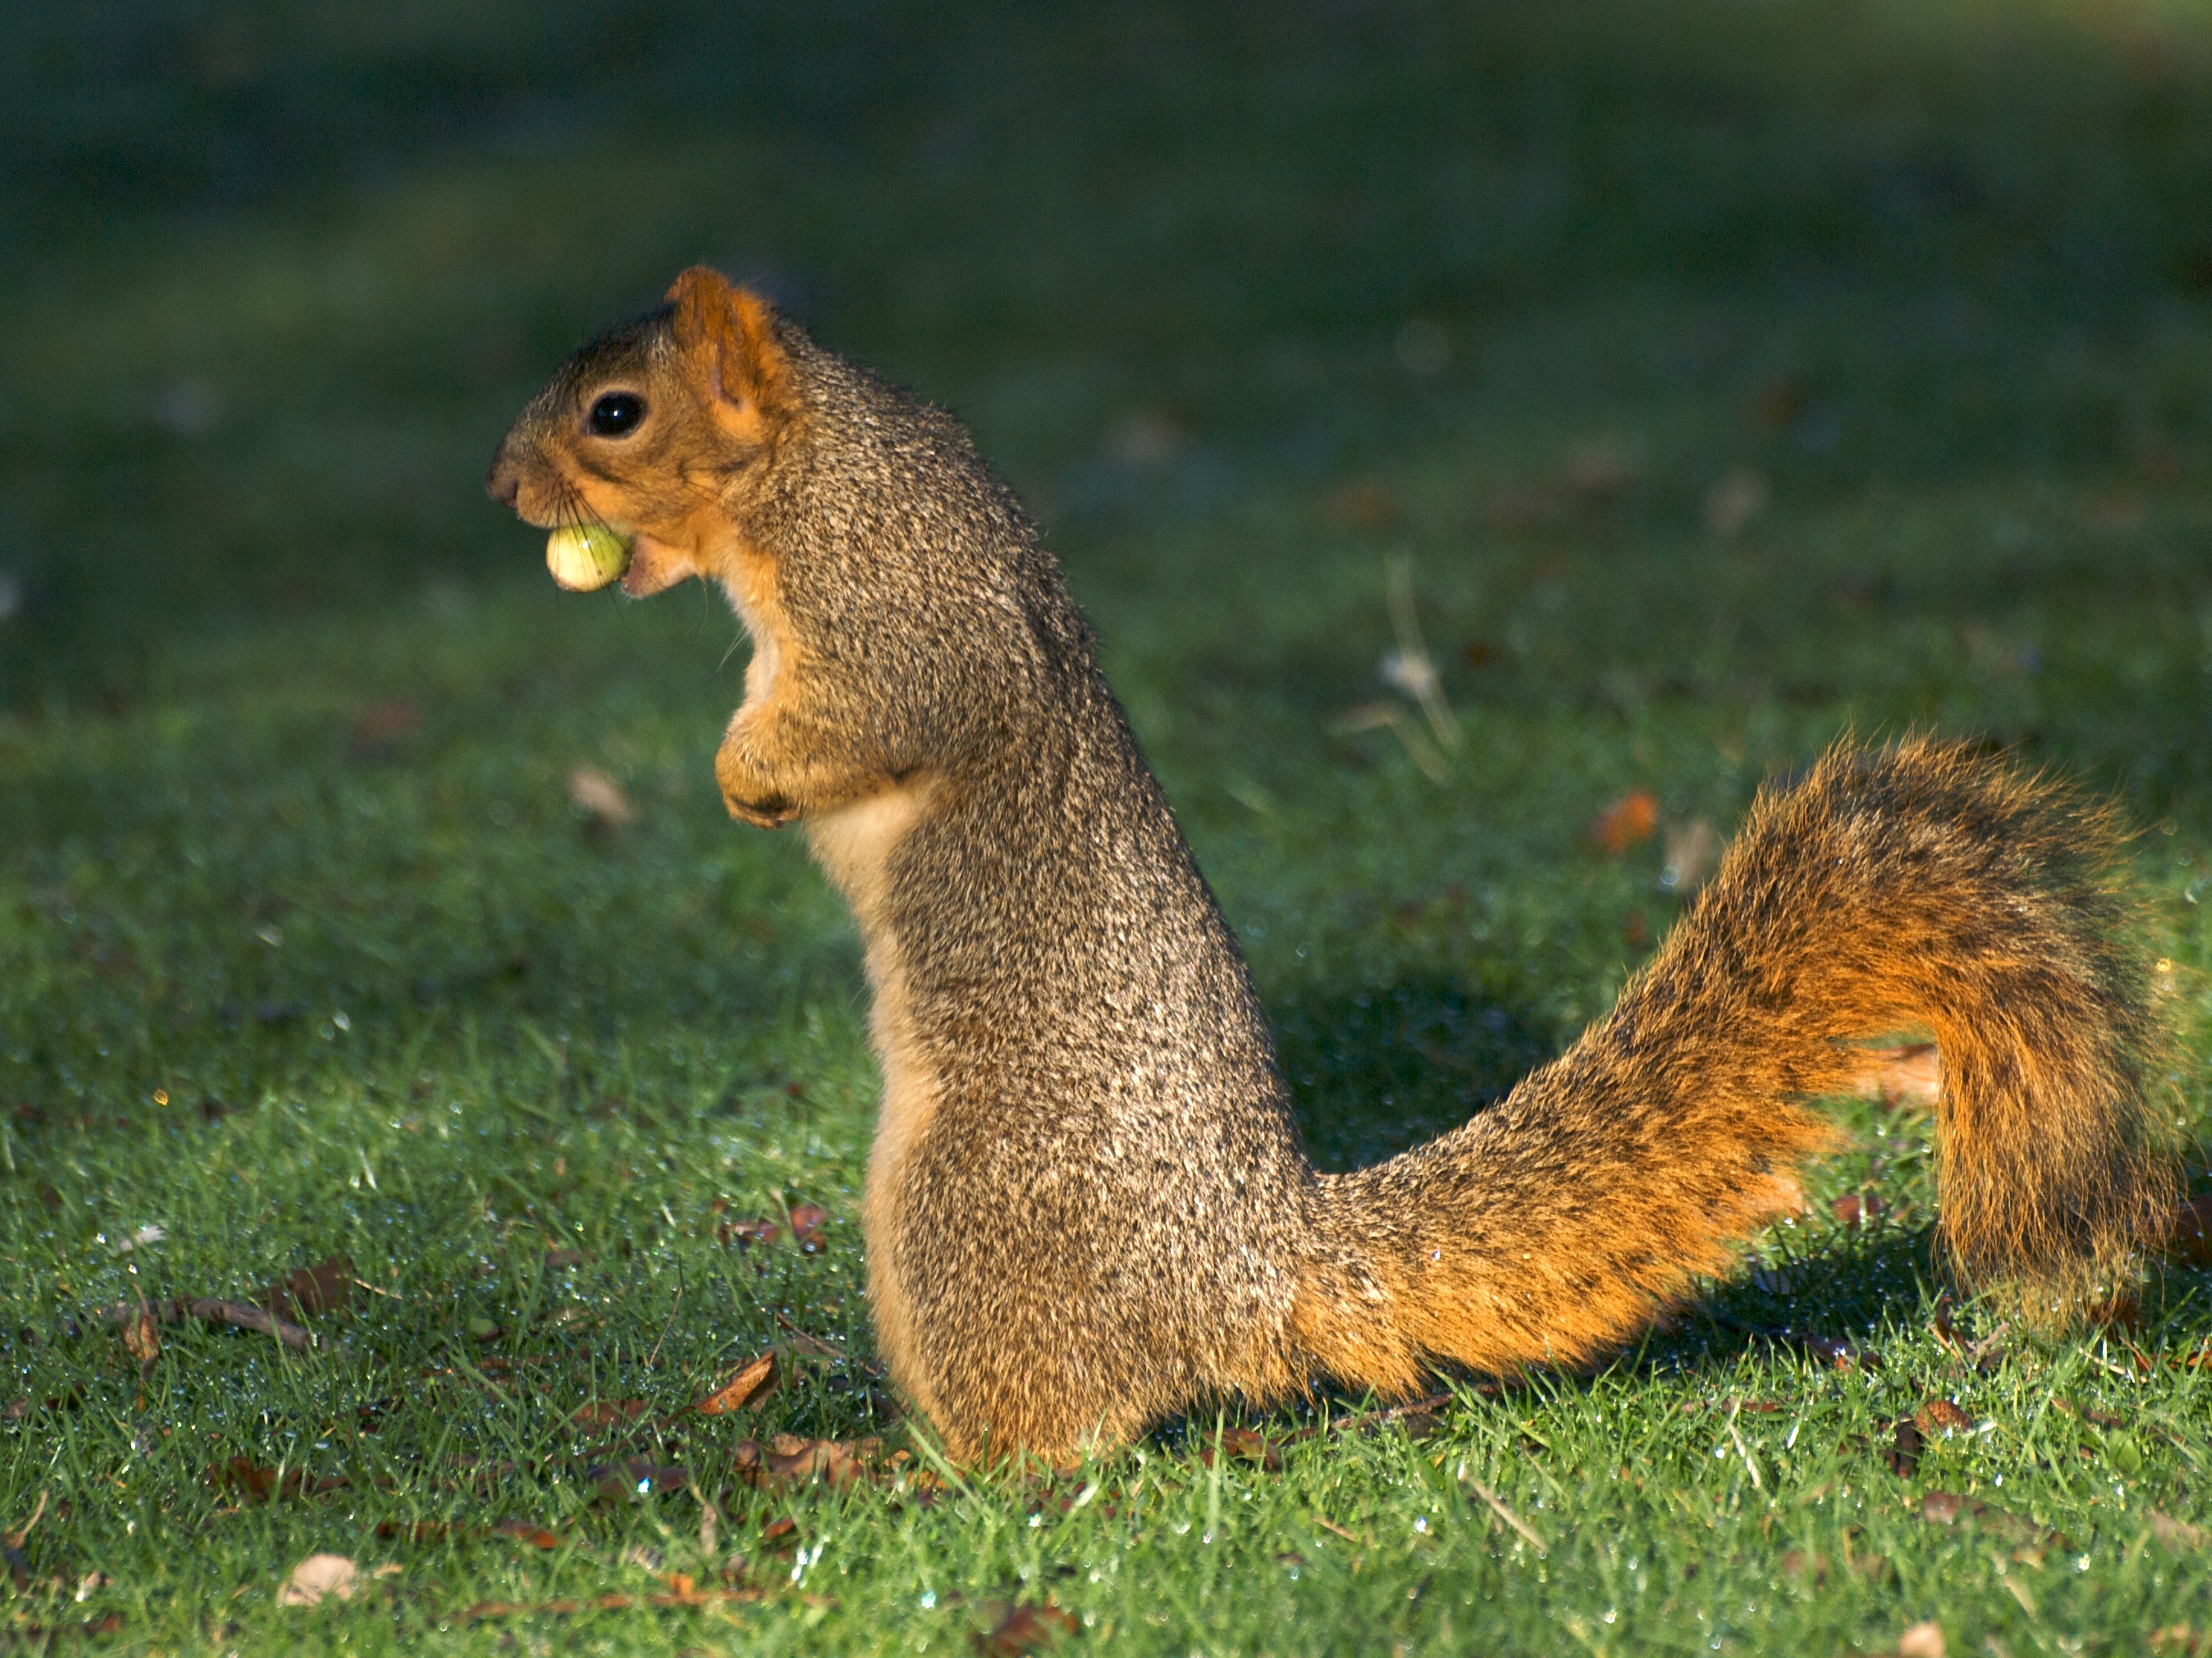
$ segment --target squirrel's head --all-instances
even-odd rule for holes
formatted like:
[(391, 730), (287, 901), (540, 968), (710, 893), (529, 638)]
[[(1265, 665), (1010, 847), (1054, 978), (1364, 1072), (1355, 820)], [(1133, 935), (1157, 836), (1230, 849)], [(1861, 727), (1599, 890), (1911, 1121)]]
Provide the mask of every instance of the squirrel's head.
[(661, 308), (611, 330), (571, 355), (516, 422), (497, 450), (487, 482), (488, 492), (527, 523), (550, 530), (606, 530), (630, 548), (623, 588), (641, 598), (694, 574), (726, 577), (744, 552), (736, 507), (751, 483), (766, 471), (796, 415), (789, 355), (768, 304), (706, 267), (693, 267), (678, 276)]

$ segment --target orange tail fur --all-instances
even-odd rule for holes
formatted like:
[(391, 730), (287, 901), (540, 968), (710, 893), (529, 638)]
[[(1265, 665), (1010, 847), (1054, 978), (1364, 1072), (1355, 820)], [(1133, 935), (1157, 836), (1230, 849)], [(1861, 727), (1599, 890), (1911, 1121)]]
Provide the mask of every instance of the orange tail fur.
[(1915, 740), (1874, 754), (1838, 746), (1794, 789), (1763, 791), (1722, 867), (1611, 1012), (1498, 1106), (1451, 1133), (1371, 1169), (1322, 1179), (1318, 1240), (1301, 1280), (1293, 1331), (1311, 1364), (1347, 1383), (1402, 1391), (1439, 1357), (1493, 1372), (1589, 1357), (1630, 1335), (1693, 1276), (1726, 1271), (1734, 1242), (1792, 1199), (1798, 1160), (1832, 1144), (1834, 1131), (1802, 1102), (1844, 1090), (1857, 1067), (1848, 1039), (1922, 1027), (1939, 1042), (1944, 1088), (1937, 1110), (1942, 1242), (1969, 1285), (2008, 1288), (2027, 1312), (2060, 1318), (2145, 1242), (2173, 1195), (2167, 1139), (2150, 1094), (2161, 1039), (2142, 963), (2126, 941), (2127, 906), (2114, 878), (2119, 836), (2108, 813), (1955, 746)]

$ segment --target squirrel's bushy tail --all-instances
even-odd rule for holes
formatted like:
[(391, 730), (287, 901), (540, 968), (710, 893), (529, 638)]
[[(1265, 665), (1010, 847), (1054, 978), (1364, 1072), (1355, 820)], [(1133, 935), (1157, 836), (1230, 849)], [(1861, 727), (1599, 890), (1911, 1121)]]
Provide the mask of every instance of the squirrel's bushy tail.
[(2010, 1287), (2026, 1310), (2058, 1319), (2148, 1239), (2173, 1193), (2166, 1135), (2151, 1096), (2161, 1036), (2115, 873), (2119, 835), (2106, 811), (1960, 747), (1916, 739), (1875, 752), (1838, 746), (1796, 787), (1764, 791), (1716, 875), (1607, 1016), (1494, 1107), (1461, 1128), (1369, 1170), (1322, 1178), (1315, 1248), (1304, 1269), (1292, 1332), (1307, 1363), (1348, 1384), (1406, 1389), (1437, 1358), (1494, 1372), (1589, 1357), (1632, 1333), (1693, 1277), (1729, 1269), (1732, 1242), (1795, 1199), (1797, 1161), (1831, 1145), (1833, 1131), (1802, 1102), (1846, 1090), (1863, 1061), (1849, 1040), (1921, 1028), (1939, 1043), (1943, 1088), (1937, 1110), (1940, 1234), (1961, 1277), (1978, 1288)]

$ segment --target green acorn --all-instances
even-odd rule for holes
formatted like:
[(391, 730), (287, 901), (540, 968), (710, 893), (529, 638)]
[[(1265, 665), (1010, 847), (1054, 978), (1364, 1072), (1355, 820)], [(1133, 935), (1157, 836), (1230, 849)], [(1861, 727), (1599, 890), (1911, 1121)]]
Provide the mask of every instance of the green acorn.
[(546, 556), (548, 568), (559, 586), (572, 592), (597, 591), (620, 578), (627, 569), (632, 550), (629, 540), (604, 525), (596, 524), (556, 528), (548, 537)]

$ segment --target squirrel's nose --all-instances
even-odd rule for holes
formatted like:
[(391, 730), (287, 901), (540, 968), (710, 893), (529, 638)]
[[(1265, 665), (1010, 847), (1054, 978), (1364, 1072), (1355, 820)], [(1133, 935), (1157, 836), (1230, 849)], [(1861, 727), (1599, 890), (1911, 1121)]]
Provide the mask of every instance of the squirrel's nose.
[(494, 501), (511, 510), (515, 507), (520, 487), (520, 469), (510, 463), (503, 451), (496, 457), (486, 479), (486, 492)]

